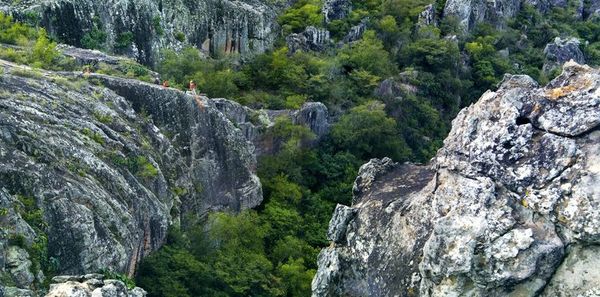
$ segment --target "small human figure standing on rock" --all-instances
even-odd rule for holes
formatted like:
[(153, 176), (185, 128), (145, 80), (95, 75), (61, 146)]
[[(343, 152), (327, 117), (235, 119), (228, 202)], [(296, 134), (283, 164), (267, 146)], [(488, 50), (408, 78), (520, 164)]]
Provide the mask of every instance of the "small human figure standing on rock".
[(162, 86), (165, 88), (169, 88), (169, 81), (168, 80), (164, 80)]
[(196, 91), (197, 86), (196, 85), (194, 81), (192, 80), (190, 80), (189, 85), (189, 90), (191, 94), (195, 95), (197, 94)]
[(91, 67), (89, 66), (85, 66), (83, 70), (83, 76), (87, 78), (88, 77), (90, 76), (91, 72)]

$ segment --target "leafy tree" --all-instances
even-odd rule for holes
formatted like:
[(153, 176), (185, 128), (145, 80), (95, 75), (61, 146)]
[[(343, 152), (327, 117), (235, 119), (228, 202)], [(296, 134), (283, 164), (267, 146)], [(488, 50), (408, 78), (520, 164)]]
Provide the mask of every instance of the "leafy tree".
[(315, 0), (302, 0), (297, 2), (283, 14), (279, 18), (279, 23), (284, 29), (286, 35), (292, 32), (296, 32), (297, 33), (303, 31), (308, 26), (318, 26), (322, 24), (324, 20), (321, 11), (321, 1)]
[(338, 58), (342, 66), (349, 74), (353, 70), (364, 70), (369, 72), (374, 75), (381, 77), (387, 77), (395, 72), (395, 68), (390, 59), (389, 53), (384, 49), (382, 41), (377, 38), (375, 32), (371, 30), (367, 30), (364, 34), (361, 40), (355, 43), (345, 45), (338, 54)]
[(46, 31), (44, 29), (40, 29), (38, 33), (38, 37), (33, 48), (32, 53), (32, 57), (34, 62), (34, 66), (39, 67), (50, 67), (55, 60), (59, 57), (59, 53), (56, 49), (56, 43), (52, 42), (48, 39)]
[(389, 156), (396, 160), (401, 161), (406, 160), (410, 154), (406, 145), (400, 138), (396, 125), (396, 121), (386, 115), (383, 104), (376, 102), (370, 102), (354, 108), (347, 114), (342, 116), (339, 121), (332, 128), (331, 136), (333, 141), (340, 149), (349, 151), (360, 158), (364, 160), (369, 158)]

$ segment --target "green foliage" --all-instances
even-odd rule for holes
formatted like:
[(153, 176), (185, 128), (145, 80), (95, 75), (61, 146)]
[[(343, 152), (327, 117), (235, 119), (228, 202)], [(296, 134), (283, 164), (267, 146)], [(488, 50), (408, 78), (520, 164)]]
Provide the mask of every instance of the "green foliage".
[(369, 72), (374, 75), (381, 77), (386, 77), (392, 74), (396, 71), (394, 65), (391, 60), (388, 52), (384, 49), (383, 44), (376, 36), (375, 31), (368, 30), (364, 34), (361, 40), (355, 43), (345, 45), (338, 54), (338, 58), (342, 66), (347, 72), (351, 72), (353, 70), (364, 70)]
[(129, 48), (133, 42), (134, 38), (134, 36), (132, 32), (124, 32), (118, 34), (115, 41), (115, 45), (114, 46), (116, 50), (123, 50)]
[(37, 33), (35, 29), (23, 24), (14, 21), (12, 17), (1, 12), (0, 13), (0, 43), (17, 44), (21, 45), (25, 44), (30, 40), (37, 38)]
[(185, 34), (182, 32), (177, 32), (175, 35), (175, 39), (181, 42), (184, 42), (186, 38)]
[(279, 23), (282, 27), (285, 35), (293, 32), (297, 33), (303, 31), (308, 26), (320, 26), (324, 21), (323, 15), (321, 12), (321, 8), (322, 4), (320, 0), (301, 0), (296, 2), (293, 6), (284, 12), (279, 18)]
[(94, 17), (93, 21), (93, 25), (92, 29), (88, 32), (84, 34), (84, 35), (80, 41), (82, 47), (89, 49), (104, 49), (105, 44), (107, 37), (107, 33), (103, 29), (100, 19), (98, 17)]
[(152, 20), (152, 24), (155, 31), (158, 36), (160, 36), (164, 35), (164, 30), (161, 24), (161, 17), (159, 16), (155, 16)]
[(342, 116), (338, 122), (332, 128), (331, 136), (334, 143), (342, 150), (346, 150), (358, 157), (362, 159), (366, 159), (370, 157), (383, 157), (387, 156), (399, 161), (405, 161), (409, 156), (409, 151), (407, 146), (399, 136), (397, 128), (396, 121), (386, 115), (383, 104), (375, 102), (370, 102), (354, 108), (347, 114)]
[(90, 129), (86, 127), (80, 132), (90, 138), (96, 142), (101, 145), (103, 145), (105, 141), (101, 133), (95, 132)]
[[(306, 26), (327, 27), (334, 39), (341, 40), (352, 26), (365, 22), (368, 29), (360, 40), (321, 52), (290, 52), (281, 38), (275, 44), (275, 48), (238, 64), (226, 59), (204, 59), (197, 49), (185, 48), (181, 52), (165, 51), (158, 70), (172, 85), (185, 90), (190, 79), (196, 81), (200, 90), (212, 97), (226, 97), (255, 108), (294, 109), (309, 101), (320, 101), (326, 104), (336, 120), (329, 133), (315, 143), (315, 136), (305, 127), (293, 125), (290, 119), (280, 118), (265, 133), (265, 144), (276, 153), (260, 157), (257, 171), (263, 185), (264, 201), (257, 209), (236, 215), (222, 213), (214, 214), (198, 224), (188, 223), (179, 231), (172, 231), (166, 246), (143, 262), (139, 279), (153, 296), (305, 296), (310, 294), (310, 281), (315, 272), (318, 251), (329, 244), (325, 234), (335, 203), (351, 204), (353, 182), (359, 166), (370, 158), (387, 156), (399, 161), (427, 162), (441, 146), (452, 120), (459, 110), (475, 101), (486, 89), (494, 89), (506, 72), (528, 74), (543, 84), (554, 74), (542, 72), (544, 46), (561, 32), (590, 41), (581, 47), (591, 64), (600, 64), (600, 24), (595, 20), (582, 21), (574, 18), (572, 2), (567, 9), (551, 11), (548, 18), (527, 4), (502, 33), (492, 26), (479, 24), (468, 35), (460, 27), (456, 17), (445, 16), (438, 27), (415, 25), (418, 15), (430, 1), (420, 0), (379, 0), (353, 1), (353, 9), (347, 18), (324, 24), (320, 1), (300, 0), (285, 10), (279, 19), (283, 35), (304, 30)], [(374, 92), (385, 78), (396, 83), (393, 95), (375, 101)], [(434, 2), (439, 16), (446, 1), (438, 0)], [(177, 38), (184, 42), (185, 37), (182, 32)]]
[(127, 287), (130, 290), (136, 287), (136, 285), (135, 281), (127, 276), (127, 275), (119, 273), (107, 269), (103, 269), (98, 272), (101, 274), (103, 274), (105, 279), (113, 279), (118, 280), (124, 283)]
[(140, 177), (145, 178), (155, 178), (158, 174), (158, 169), (149, 161), (147, 157), (141, 155), (135, 156), (126, 157), (122, 157), (114, 153), (111, 153), (110, 157), (115, 165), (126, 167), (129, 171)]
[(46, 31), (43, 29), (38, 30), (38, 37), (33, 47), (31, 55), (31, 62), (34, 67), (45, 68), (51, 68), (52, 64), (58, 59), (59, 53), (56, 49), (56, 43), (52, 42), (48, 39)]

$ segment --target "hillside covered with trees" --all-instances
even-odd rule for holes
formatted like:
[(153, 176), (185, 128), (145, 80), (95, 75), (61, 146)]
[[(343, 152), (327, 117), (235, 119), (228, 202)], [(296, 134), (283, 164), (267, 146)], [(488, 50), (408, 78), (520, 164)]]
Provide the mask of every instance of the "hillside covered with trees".
[[(199, 91), (213, 98), (227, 98), (256, 109), (296, 109), (306, 102), (322, 102), (327, 106), (334, 121), (328, 135), (313, 145), (315, 135), (306, 127), (294, 125), (288, 120), (281, 119), (267, 132), (282, 141), (281, 151), (260, 158), (258, 172), (264, 191), (264, 201), (258, 208), (237, 214), (213, 213), (201, 218), (191, 218), (178, 228), (171, 228), (166, 245), (142, 262), (135, 282), (154, 296), (308, 296), (320, 249), (328, 245), (327, 227), (336, 204), (351, 204), (353, 182), (360, 165), (372, 158), (389, 157), (398, 162), (426, 163), (441, 146), (453, 119), (460, 110), (474, 102), (488, 89), (494, 89), (506, 73), (527, 74), (543, 85), (558, 74), (559, 68), (543, 69), (546, 62), (544, 47), (557, 38), (578, 37), (581, 41), (581, 49), (589, 65), (600, 65), (600, 22), (597, 18), (581, 19), (576, 17), (575, 8), (555, 9), (544, 14), (527, 4), (516, 17), (500, 27), (483, 23), (466, 32), (455, 18), (442, 16), (443, 1), (434, 2), (435, 23), (426, 23), (419, 16), (431, 2), (422, 0), (382, 0), (352, 1), (352, 10), (345, 18), (326, 22), (320, 0), (297, 0), (278, 17), (281, 32), (273, 49), (248, 59), (223, 54), (219, 57), (205, 58), (196, 47), (187, 47), (179, 51), (165, 49), (155, 70), (175, 88), (185, 89), (190, 80), (197, 82)], [(56, 52), (56, 45), (43, 29), (16, 23), (3, 15), (0, 19), (0, 42), (33, 49), (29, 51), (5, 46), (0, 51), (0, 58), (41, 68), (60, 70), (74, 70), (75, 66)], [(331, 45), (319, 50), (291, 50), (286, 43), (286, 36), (302, 33), (309, 26), (327, 29), (331, 35)], [(150, 80), (147, 69), (137, 64), (128, 66), (122, 76)], [(102, 49), (103, 32), (86, 35), (85, 47)], [(356, 41), (343, 41), (351, 28), (364, 24), (364, 30)]]

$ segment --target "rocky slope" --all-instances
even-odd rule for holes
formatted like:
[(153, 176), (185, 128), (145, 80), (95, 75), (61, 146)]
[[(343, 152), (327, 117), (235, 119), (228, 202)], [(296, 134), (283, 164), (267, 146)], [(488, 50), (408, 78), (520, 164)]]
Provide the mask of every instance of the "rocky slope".
[(235, 53), (246, 55), (263, 51), (271, 46), (276, 34), (276, 9), (265, 1), (260, 0), (226, 1), (214, 0), (194, 1), (178, 0), (172, 1), (154, 0), (132, 1), (55, 0), (47, 1), (25, 0), (21, 1), (0, 0), (0, 11), (6, 11), (15, 15), (20, 19), (36, 20), (52, 34), (64, 42), (80, 48), (87, 34), (95, 30), (107, 33), (105, 48), (115, 52), (127, 54), (142, 63), (151, 65), (157, 62), (159, 50), (166, 47), (177, 49), (187, 44), (192, 44), (212, 54)]
[[(477, 23), (489, 23), (500, 27), (504, 25), (505, 21), (517, 15), (524, 4), (531, 5), (543, 13), (547, 13), (553, 9), (567, 9), (572, 2), (564, 0), (497, 0), (493, 1), (481, 0), (447, 0), (443, 9), (443, 17), (452, 16), (456, 17), (462, 27), (467, 30), (472, 29)], [(588, 1), (572, 1), (578, 3), (574, 10), (578, 18), (583, 19), (600, 15), (600, 1), (596, 0)]]
[(430, 166), (395, 164), (390, 159), (374, 160), (362, 166), (355, 184), (353, 205), (349, 207), (338, 205), (331, 221), (328, 236), (333, 243), (319, 255), (319, 270), (313, 281), (313, 296), (597, 296), (600, 292), (599, 258), (600, 230), (600, 104), (600, 70), (570, 62), (565, 65), (561, 75), (544, 87), (540, 87), (528, 76), (507, 76), (497, 91), (485, 93), (477, 103), (463, 110), (454, 121), (452, 130)]
[(262, 199), (261, 185), (255, 174), (256, 161), (253, 146), (238, 128), (219, 111), (211, 100), (200, 98), (201, 102), (179, 91), (137, 81), (93, 74), (87, 80), (73, 73), (56, 73), (32, 70), (1, 61), (0, 92), (0, 278), (1, 286), (26, 289), (37, 288), (45, 279), (44, 272), (73, 274), (94, 272), (104, 268), (128, 274), (133, 274), (140, 259), (163, 244), (169, 225), (194, 219), (211, 210), (238, 210), (258, 205)]

